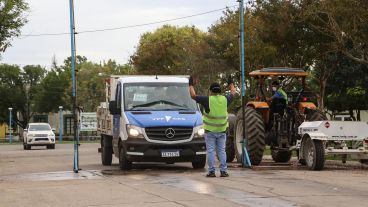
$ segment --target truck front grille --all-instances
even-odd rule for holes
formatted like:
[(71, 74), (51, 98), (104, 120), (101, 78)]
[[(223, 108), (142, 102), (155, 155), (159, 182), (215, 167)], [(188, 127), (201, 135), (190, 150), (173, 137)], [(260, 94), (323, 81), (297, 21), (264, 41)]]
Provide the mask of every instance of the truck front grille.
[(48, 138), (35, 138), (35, 141), (48, 141)]
[(36, 134), (33, 136), (38, 137), (48, 137), (48, 134)]
[(189, 139), (191, 137), (193, 130), (193, 128), (189, 127), (148, 127), (150, 128), (145, 128), (145, 131), (148, 138), (152, 140), (163, 141), (177, 141)]

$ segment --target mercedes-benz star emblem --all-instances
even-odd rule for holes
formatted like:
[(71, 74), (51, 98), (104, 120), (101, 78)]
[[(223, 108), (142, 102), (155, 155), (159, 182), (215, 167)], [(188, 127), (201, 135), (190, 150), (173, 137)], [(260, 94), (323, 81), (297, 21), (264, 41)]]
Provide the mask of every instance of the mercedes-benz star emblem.
[(174, 129), (170, 128), (169, 128), (165, 130), (165, 134), (167, 138), (173, 138), (175, 136), (175, 132)]

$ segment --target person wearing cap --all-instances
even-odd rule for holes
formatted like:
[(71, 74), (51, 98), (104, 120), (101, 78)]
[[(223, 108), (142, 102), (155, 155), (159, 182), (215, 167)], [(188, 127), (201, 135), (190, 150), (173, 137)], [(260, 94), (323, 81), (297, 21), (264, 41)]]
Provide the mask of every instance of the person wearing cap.
[(192, 98), (204, 108), (203, 113), (203, 121), (205, 132), (205, 138), (207, 153), (207, 158), (208, 172), (207, 177), (216, 177), (215, 170), (215, 151), (216, 149), (220, 164), (220, 177), (228, 177), (226, 159), (226, 154), (225, 150), (226, 144), (226, 131), (228, 127), (228, 116), (227, 109), (232, 101), (236, 91), (232, 80), (229, 78), (227, 82), (230, 89), (230, 94), (226, 96), (221, 95), (221, 86), (217, 83), (211, 83), (209, 90), (209, 96), (197, 96), (195, 92), (194, 87), (196, 80), (193, 80), (193, 77), (189, 77), (189, 91)]

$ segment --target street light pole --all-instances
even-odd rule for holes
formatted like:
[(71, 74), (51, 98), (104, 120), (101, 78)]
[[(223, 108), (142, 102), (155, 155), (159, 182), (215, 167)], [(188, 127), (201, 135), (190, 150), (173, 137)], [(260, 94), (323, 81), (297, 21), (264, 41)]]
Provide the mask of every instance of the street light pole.
[(12, 108), (10, 108), (12, 107), (8, 108), (9, 112), (9, 143), (12, 144)]
[(59, 126), (59, 142), (61, 145), (62, 141), (63, 127), (63, 113), (62, 115), (63, 110), (63, 106), (59, 106), (60, 119)]

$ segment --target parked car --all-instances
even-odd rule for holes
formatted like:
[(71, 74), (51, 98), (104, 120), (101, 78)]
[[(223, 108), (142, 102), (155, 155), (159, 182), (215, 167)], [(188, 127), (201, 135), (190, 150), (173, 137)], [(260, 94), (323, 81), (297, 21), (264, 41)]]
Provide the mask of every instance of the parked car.
[(55, 129), (52, 129), (48, 123), (29, 123), (24, 131), (23, 138), (23, 145), (25, 150), (30, 150), (32, 145), (33, 146), (46, 146), (48, 150), (49, 149), (55, 149), (55, 135), (54, 133)]
[(342, 114), (336, 114), (333, 118), (333, 120), (338, 121), (355, 121), (355, 119), (353, 119), (350, 115), (345, 113), (340, 113)]

